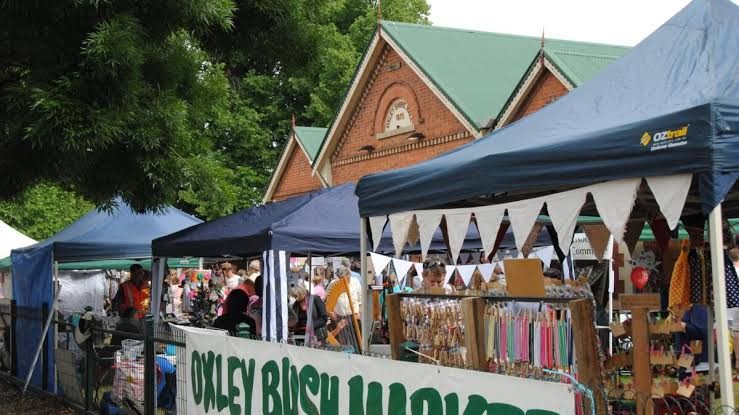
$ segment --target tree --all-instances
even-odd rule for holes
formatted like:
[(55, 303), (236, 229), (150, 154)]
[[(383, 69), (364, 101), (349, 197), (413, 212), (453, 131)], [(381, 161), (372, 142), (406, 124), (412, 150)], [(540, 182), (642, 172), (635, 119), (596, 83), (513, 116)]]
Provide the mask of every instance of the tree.
[[(51, 2), (7, 1), (0, 6), (0, 47), (3, 51), (0, 70), (0, 170), (0, 196), (11, 196), (40, 181), (53, 181), (77, 191), (95, 203), (105, 203), (116, 193), (139, 211), (153, 209), (176, 200), (185, 180), (195, 183), (209, 182), (204, 176), (195, 181), (182, 170), (215, 150), (207, 138), (208, 123), (228, 108), (229, 85), (222, 66), (212, 61), (200, 46), (200, 38), (213, 29), (228, 30), (233, 24), (234, 3), (230, 0), (188, 0), (177, 2), (127, 2), (108, 0), (76, 0)], [(198, 176), (210, 172), (196, 170)]]
[(13, 199), (0, 201), (0, 219), (33, 239), (40, 240), (47, 239), (62, 230), (94, 208), (93, 204), (72, 192), (66, 191), (55, 185), (43, 183), (29, 188)]

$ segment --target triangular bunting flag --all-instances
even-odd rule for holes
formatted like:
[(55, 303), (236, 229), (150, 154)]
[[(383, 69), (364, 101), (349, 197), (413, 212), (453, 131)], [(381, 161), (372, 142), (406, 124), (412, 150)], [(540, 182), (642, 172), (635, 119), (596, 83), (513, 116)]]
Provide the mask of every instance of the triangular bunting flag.
[(385, 256), (372, 252), (370, 254), (374, 270), (376, 276), (382, 273), (390, 262), (392, 257)]
[(408, 261), (400, 259), (396, 259), (392, 259), (392, 260), (398, 280), (405, 277), (408, 272), (413, 265), (413, 262)]
[(608, 228), (602, 224), (580, 224), (587, 237), (594, 254), (599, 262), (601, 261), (610, 241), (610, 234)]
[(505, 274), (505, 270), (504, 261), (500, 261), (495, 263), (495, 265), (500, 269), (503, 274)]
[(451, 256), (453, 263), (456, 263), (458, 257), (466, 236), (469, 226), (471, 212), (460, 212), (458, 213), (449, 213), (444, 215), (445, 217), (446, 230), (449, 246), (449, 253)]
[(452, 265), (447, 265), (445, 266), (446, 274), (444, 282), (447, 284), (454, 273), (456, 269), (456, 267)]
[(525, 258), (529, 257), (543, 227), (543, 223), (540, 222), (536, 222), (533, 227), (524, 244), (522, 250)]
[(672, 231), (677, 226), (689, 191), (692, 180), (692, 174), (675, 175), (652, 177), (646, 177), (648, 185), (658, 204), (661, 212), (666, 220), (669, 227)]
[(405, 288), (408, 279), (407, 276), (403, 276), (402, 278), (398, 279), (398, 286), (399, 286), (401, 291)]
[(486, 256), (489, 256), (494, 248), (499, 229), (505, 212), (505, 207), (493, 206), (487, 206), (489, 207), (480, 208), (474, 211), (475, 219), (481, 240), (483, 249)]
[(463, 281), (464, 281), (465, 287), (469, 287), (470, 282), (473, 274), (478, 265), (458, 265), (457, 268)]
[(482, 264), (478, 265), (478, 269), (479, 269), (485, 282), (490, 282), (491, 279), (493, 274), (495, 264), (493, 263), (485, 263), (487, 264)]
[(639, 240), (645, 224), (645, 220), (630, 220), (627, 224), (626, 232), (624, 236), (624, 242), (628, 249), (630, 254), (633, 254), (635, 247)]
[(373, 246), (373, 250), (376, 251), (379, 245), (382, 238), (382, 234), (387, 220), (387, 216), (376, 216), (369, 218), (370, 228), (372, 236)]
[(558, 242), (560, 250), (565, 253), (569, 252), (578, 218), (581, 209), (585, 202), (587, 194), (587, 190), (583, 189), (580, 191), (575, 190), (568, 192), (567, 197), (557, 197), (554, 195), (546, 201), (548, 213), (558, 237)]
[(533, 249), (532, 254), (541, 259), (544, 265), (545, 269), (550, 267), (555, 251), (554, 246), (550, 246), (538, 247)]
[(511, 204), (508, 208), (508, 214), (514, 236), (517, 249), (521, 251), (535, 223), (543, 205), (543, 198), (535, 198), (528, 200), (522, 201)]
[(427, 254), (435, 232), (439, 225), (442, 217), (442, 213), (438, 211), (417, 211), (415, 216), (419, 227), (419, 235), (421, 246), (422, 257), (424, 260)]
[(632, 178), (628, 179), (616, 180), (602, 183), (590, 187), (590, 192), (593, 196), (598, 212), (604, 223), (617, 242), (622, 242), (628, 220), (634, 205), (641, 178)]
[(393, 243), (395, 251), (395, 256), (398, 257), (402, 254), (403, 248), (408, 238), (408, 234), (412, 219), (413, 219), (413, 213), (407, 212), (388, 215), (389, 217), (393, 239)]

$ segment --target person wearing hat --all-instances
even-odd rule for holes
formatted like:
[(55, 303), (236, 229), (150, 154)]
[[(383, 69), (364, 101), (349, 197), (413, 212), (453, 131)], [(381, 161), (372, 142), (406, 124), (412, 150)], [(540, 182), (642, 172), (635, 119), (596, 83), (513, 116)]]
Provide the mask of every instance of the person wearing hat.
[(143, 268), (140, 264), (133, 264), (130, 268), (130, 279), (120, 285), (117, 293), (113, 301), (119, 314), (123, 314), (128, 308), (133, 308), (136, 312), (138, 318), (143, 318), (149, 309), (150, 297), (150, 289), (145, 277), (145, 272)]

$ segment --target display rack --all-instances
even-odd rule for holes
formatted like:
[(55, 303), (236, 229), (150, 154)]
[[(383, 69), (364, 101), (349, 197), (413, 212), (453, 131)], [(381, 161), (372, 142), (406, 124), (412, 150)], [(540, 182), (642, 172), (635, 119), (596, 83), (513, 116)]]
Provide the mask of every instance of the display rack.
[[(485, 319), (486, 305), (492, 303), (533, 303), (566, 305), (570, 310), (572, 329), (576, 335), (572, 336), (573, 344), (576, 354), (576, 364), (579, 382), (596, 392), (603, 389), (603, 381), (594, 316), (592, 301), (588, 299), (578, 298), (522, 297), (512, 297), (466, 294), (457, 295), (415, 292), (411, 293), (397, 293), (387, 297), (388, 326), (391, 348), (391, 355), (394, 360), (400, 360), (403, 355), (408, 355), (403, 345), (406, 341), (404, 334), (404, 323), (401, 313), (401, 304), (404, 298), (428, 298), (442, 300), (460, 300), (461, 320), (464, 329), (463, 346), (466, 353), (466, 365), (469, 369), (488, 371), (488, 361), (485, 340)], [(594, 393), (596, 401), (596, 414), (606, 414), (606, 402), (601, 393)], [(586, 413), (590, 412), (589, 403), (586, 401)]]

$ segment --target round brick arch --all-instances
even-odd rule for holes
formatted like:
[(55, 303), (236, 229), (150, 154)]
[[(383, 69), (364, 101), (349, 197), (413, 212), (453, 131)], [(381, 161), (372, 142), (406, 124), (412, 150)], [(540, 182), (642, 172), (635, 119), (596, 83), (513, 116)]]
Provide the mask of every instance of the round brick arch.
[(407, 103), (407, 107), (414, 125), (416, 126), (424, 122), (421, 111), (415, 91), (411, 88), (409, 84), (403, 81), (396, 81), (391, 84), (384, 90), (378, 103), (375, 109), (373, 128), (373, 134), (378, 134), (384, 132), (385, 117), (392, 104), (398, 100), (403, 100)]

